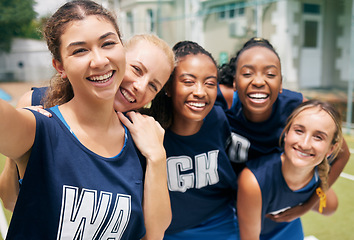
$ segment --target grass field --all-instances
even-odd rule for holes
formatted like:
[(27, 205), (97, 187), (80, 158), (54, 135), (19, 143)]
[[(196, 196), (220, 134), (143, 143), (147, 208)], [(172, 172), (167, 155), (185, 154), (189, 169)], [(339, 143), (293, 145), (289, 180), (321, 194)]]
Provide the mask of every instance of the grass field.
[[(327, 217), (322, 216), (318, 213), (310, 212), (303, 216), (302, 220), (306, 237), (307, 236), (313, 236), (319, 240), (354, 240), (354, 179), (349, 179), (341, 176), (334, 185), (333, 188), (337, 194), (339, 201), (339, 206), (337, 212), (331, 216)], [(347, 142), (349, 147), (352, 151), (351, 157), (343, 172), (343, 173), (348, 174), (354, 177), (354, 136), (344, 136)], [(5, 159), (1, 154), (0, 156), (0, 170), (2, 170), (4, 165)], [(11, 215), (10, 211), (4, 210), (7, 220), (10, 221)], [(1, 235), (0, 240), (2, 240)]]

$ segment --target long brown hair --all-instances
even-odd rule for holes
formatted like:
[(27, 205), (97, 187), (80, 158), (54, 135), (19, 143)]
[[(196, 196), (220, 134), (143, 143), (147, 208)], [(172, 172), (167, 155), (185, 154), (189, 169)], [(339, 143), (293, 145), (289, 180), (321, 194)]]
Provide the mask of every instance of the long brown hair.
[[(62, 6), (50, 17), (46, 23), (43, 33), (47, 43), (48, 48), (52, 55), (53, 59), (62, 62), (60, 53), (61, 37), (69, 23), (73, 21), (79, 21), (84, 19), (88, 16), (94, 15), (111, 22), (118, 34), (119, 38), (122, 38), (114, 15), (100, 5), (90, 0), (75, 0), (66, 3)], [(74, 95), (72, 87), (68, 79), (67, 78), (63, 78), (57, 73), (50, 81), (50, 86), (46, 94), (44, 101), (44, 106), (49, 107), (65, 103), (72, 99)]]

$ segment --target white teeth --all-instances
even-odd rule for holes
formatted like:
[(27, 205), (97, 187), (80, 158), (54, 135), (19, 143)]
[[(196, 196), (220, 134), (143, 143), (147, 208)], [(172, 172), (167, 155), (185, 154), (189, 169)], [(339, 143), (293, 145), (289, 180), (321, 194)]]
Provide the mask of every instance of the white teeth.
[(256, 93), (252, 94), (249, 94), (249, 97), (257, 99), (264, 99), (268, 97), (268, 95), (263, 93)]
[(102, 82), (102, 83), (106, 82), (112, 77), (113, 73), (113, 71), (112, 71), (108, 73), (100, 76), (94, 76), (89, 78), (90, 81)]
[(135, 102), (136, 100), (132, 97), (130, 95), (125, 89), (122, 89), (120, 90), (123, 96), (131, 103)]
[(312, 156), (310, 155), (312, 154), (305, 153), (300, 151), (296, 151), (300, 154), (299, 155), (306, 157)]
[(198, 107), (199, 108), (207, 106), (206, 105), (206, 103), (198, 102), (189, 102), (188, 104), (194, 107)]

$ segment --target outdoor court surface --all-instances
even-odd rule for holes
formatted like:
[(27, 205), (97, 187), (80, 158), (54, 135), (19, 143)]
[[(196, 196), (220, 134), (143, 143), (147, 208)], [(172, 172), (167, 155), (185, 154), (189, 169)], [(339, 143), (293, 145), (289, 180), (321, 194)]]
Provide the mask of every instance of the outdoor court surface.
[[(334, 185), (333, 188), (337, 194), (339, 201), (339, 207), (334, 215), (327, 217), (321, 216), (320, 214), (313, 212), (306, 213), (302, 218), (306, 239), (307, 240), (354, 240), (354, 135), (350, 136), (346, 135), (345, 138), (351, 151), (351, 157), (342, 174)], [(2, 171), (4, 165), (5, 159), (4, 157), (0, 155), (0, 170)], [(10, 211), (4, 210), (7, 221), (9, 222), (11, 215)], [(1, 228), (1, 213), (0, 211), (0, 230)], [(4, 239), (0, 235), (0, 240)]]

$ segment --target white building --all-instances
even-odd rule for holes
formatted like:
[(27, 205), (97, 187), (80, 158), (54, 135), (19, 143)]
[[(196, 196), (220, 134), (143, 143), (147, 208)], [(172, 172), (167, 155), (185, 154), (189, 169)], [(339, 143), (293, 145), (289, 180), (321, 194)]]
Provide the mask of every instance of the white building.
[[(270, 40), (280, 55), (283, 69), (284, 87), (293, 89), (316, 88), (346, 88), (350, 77), (350, 55), (352, 0), (228, 0), (96, 0), (109, 9), (115, 11), (118, 17), (118, 21), (124, 40), (137, 33), (155, 33), (165, 40), (172, 46), (180, 40), (194, 40), (210, 51), (219, 63), (223, 63), (227, 59), (235, 54), (245, 41), (254, 36), (263, 37)], [(42, 68), (42, 65), (35, 67), (31, 64), (44, 64), (39, 56), (33, 61), (31, 56), (25, 57), (23, 68), (19, 66), (21, 59), (17, 55), (19, 50), (14, 46), (14, 52), (11, 53), (14, 59), (8, 60), (4, 71), (4, 60), (0, 58), (0, 72), (14, 71), (16, 76), (27, 67), (31, 66), (32, 70), (26, 70), (26, 74), (37, 68)], [(25, 78), (47, 77), (46, 74), (33, 74), (33, 77)], [(27, 49), (26, 54), (34, 54), (32, 50)]]

